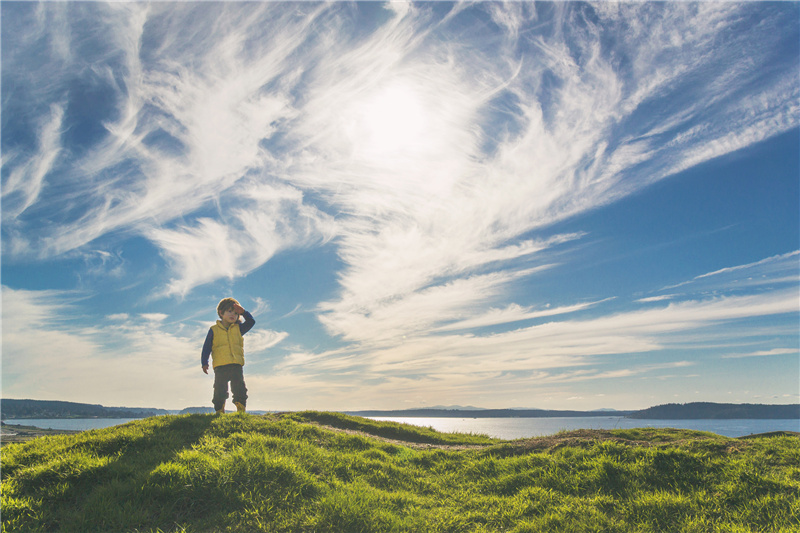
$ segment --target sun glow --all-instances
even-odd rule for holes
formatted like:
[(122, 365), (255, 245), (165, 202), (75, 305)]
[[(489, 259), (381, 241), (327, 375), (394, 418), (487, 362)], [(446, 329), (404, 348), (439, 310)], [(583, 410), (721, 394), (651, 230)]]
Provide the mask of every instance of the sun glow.
[(430, 111), (419, 91), (404, 83), (397, 83), (381, 89), (360, 103), (355, 114), (354, 137), (358, 152), (370, 158), (400, 156), (421, 156), (429, 149), (430, 137)]

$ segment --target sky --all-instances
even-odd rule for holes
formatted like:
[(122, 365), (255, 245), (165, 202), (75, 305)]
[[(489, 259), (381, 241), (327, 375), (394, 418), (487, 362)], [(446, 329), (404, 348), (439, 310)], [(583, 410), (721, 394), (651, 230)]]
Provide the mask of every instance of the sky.
[(177, 3), (1, 2), (2, 397), (173, 409), (211, 405), (213, 377), (202, 373), (199, 353), (219, 300), (232, 295), (255, 316), (256, 326), (244, 336), (249, 410), (346, 410), (468, 405), (486, 408), (627, 409), (696, 401), (784, 404), (800, 403), (800, 2), (535, 3), (531, 2), (397, 2), (183, 2)]

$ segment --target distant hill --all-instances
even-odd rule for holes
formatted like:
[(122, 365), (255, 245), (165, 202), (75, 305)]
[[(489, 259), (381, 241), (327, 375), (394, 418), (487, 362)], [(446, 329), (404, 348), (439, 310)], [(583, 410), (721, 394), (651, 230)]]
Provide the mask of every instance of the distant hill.
[(11, 419), (56, 418), (142, 418), (167, 414), (171, 412), (163, 409), (147, 408), (105, 407), (101, 405), (59, 401), (54, 401), (4, 399), (0, 401), (0, 415), (3, 420)]
[[(207, 414), (214, 413), (213, 407), (189, 407), (179, 411), (154, 408), (108, 407), (97, 404), (89, 404), (61, 401), (54, 401), (3, 399), (0, 402), (0, 413), (2, 420), (21, 419), (60, 419), (83, 418), (143, 418), (173, 414)], [(271, 411), (247, 411), (252, 414), (265, 414)]]
[(668, 404), (656, 406), (629, 414), (628, 418), (639, 419), (665, 419), (669, 420), (676, 419), (800, 419), (800, 404), (782, 405), (747, 404), (728, 404), (704, 402), (695, 402), (683, 404)]

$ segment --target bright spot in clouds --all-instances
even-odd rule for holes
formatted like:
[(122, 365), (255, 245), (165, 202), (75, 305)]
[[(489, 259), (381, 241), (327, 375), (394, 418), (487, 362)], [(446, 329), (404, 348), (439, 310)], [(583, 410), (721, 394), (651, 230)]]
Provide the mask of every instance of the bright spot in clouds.
[(430, 149), (435, 140), (429, 118), (435, 112), (414, 88), (403, 82), (395, 82), (365, 97), (364, 101), (355, 105), (356, 111), (354, 142), (359, 152), (377, 161), (385, 157), (418, 157)]

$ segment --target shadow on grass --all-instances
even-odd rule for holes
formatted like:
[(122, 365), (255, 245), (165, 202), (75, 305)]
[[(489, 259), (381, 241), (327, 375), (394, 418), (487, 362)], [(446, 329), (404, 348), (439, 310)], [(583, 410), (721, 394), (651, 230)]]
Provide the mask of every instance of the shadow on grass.
[[(16, 498), (29, 498), (40, 503), (32, 514), (37, 528), (47, 531), (108, 531), (126, 529), (152, 523), (159, 511), (160, 503), (148, 501), (149, 496), (143, 489), (150, 473), (159, 465), (170, 460), (199, 442), (214, 422), (214, 418), (205, 414), (173, 417), (158, 417), (121, 426), (86, 433), (86, 437), (58, 450), (57, 459), (37, 466), (31, 466), (30, 458), (18, 457), (28, 464), (27, 468), (15, 468), (18, 474), (14, 478)], [(24, 530), (27, 521), (23, 515), (17, 523)], [(16, 517), (4, 516), (4, 526), (10, 523)], [(59, 446), (61, 439), (53, 439), (51, 449)]]

